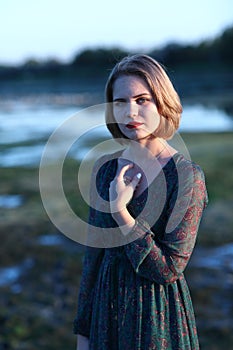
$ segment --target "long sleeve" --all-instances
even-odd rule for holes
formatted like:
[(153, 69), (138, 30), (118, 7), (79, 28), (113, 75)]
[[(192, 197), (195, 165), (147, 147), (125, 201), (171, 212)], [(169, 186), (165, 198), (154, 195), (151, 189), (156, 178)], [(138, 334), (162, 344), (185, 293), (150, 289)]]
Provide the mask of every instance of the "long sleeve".
[[(103, 257), (104, 249), (87, 246), (86, 249), (84, 258), (82, 274), (79, 291), (77, 315), (73, 323), (73, 332), (76, 334), (80, 334), (84, 336), (89, 337), (92, 314), (92, 310), (94, 291), (100, 265)], [(96, 211), (92, 205), (96, 200), (96, 192), (91, 189), (96, 185), (96, 175), (99, 165), (98, 161), (94, 166), (91, 180), (90, 201), (90, 205), (88, 223), (88, 236), (93, 245), (92, 235), (95, 231)]]
[(207, 194), (205, 184), (204, 175), (201, 169), (195, 164), (190, 163), (192, 166), (192, 176), (188, 176), (182, 184), (181, 192), (177, 198), (179, 184), (177, 184), (170, 197), (167, 212), (169, 218), (174, 210), (174, 203), (176, 202), (176, 211), (179, 212), (179, 206), (182, 211), (185, 200), (188, 205), (179, 223), (169, 232), (164, 231), (162, 235), (152, 231), (146, 222), (139, 219), (134, 231), (141, 237), (125, 246), (125, 251), (136, 273), (141, 276), (149, 279), (159, 284), (171, 283), (178, 279), (184, 270), (188, 262), (194, 247), (199, 226), (203, 210), (207, 203)]
[(102, 257), (102, 253), (103, 249), (99, 248), (95, 248), (87, 247), (84, 259), (83, 270), (82, 275), (79, 292), (78, 303), (78, 311), (75, 319), (73, 325), (73, 332), (76, 334), (80, 334), (84, 336), (89, 337), (92, 313), (92, 309), (93, 297), (94, 289), (98, 273), (98, 268), (100, 264)]

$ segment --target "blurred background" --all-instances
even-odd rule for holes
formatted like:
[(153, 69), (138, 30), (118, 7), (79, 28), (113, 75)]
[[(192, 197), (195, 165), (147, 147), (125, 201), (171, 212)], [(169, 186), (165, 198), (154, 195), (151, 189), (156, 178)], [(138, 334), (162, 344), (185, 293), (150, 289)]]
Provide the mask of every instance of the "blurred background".
[[(202, 349), (212, 350), (233, 348), (233, 182), (232, 177), (233, 163), (233, 4), (231, 0), (211, 0), (190, 2), (179, 0), (175, 2), (146, 0), (142, 3), (120, 0), (113, 4), (103, 0), (91, 3), (68, 0), (59, 2), (52, 0), (37, 2), (9, 0), (0, 2), (0, 214), (0, 349), (75, 349), (76, 338), (72, 333), (72, 323), (75, 315), (78, 290), (82, 265), (83, 247), (65, 236), (52, 224), (45, 211), (41, 200), (39, 188), (39, 166), (43, 150), (51, 133), (70, 116), (84, 110), (77, 127), (77, 138), (90, 128), (91, 122), (101, 125), (104, 121), (103, 113), (90, 114), (88, 106), (104, 103), (104, 85), (110, 70), (119, 59), (130, 53), (147, 53), (164, 65), (180, 96), (184, 107), (180, 132), (191, 156), (204, 169), (209, 195), (209, 203), (202, 220), (195, 250), (186, 271), (186, 275), (191, 291)], [(77, 175), (82, 155), (96, 143), (108, 139), (110, 134), (102, 127), (80, 141), (67, 156), (63, 171), (64, 190), (70, 205), (79, 216), (86, 217), (87, 211), (77, 187)], [(54, 159), (57, 151), (55, 147)]]

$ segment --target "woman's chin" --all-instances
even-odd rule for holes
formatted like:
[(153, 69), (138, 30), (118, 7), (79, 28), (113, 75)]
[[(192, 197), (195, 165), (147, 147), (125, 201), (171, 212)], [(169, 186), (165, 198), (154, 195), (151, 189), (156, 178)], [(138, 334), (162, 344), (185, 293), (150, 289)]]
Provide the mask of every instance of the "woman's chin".
[(148, 138), (150, 138), (152, 134), (148, 132), (145, 132), (145, 130), (141, 130), (140, 128), (136, 129), (138, 128), (132, 129), (127, 129), (125, 128), (122, 130), (121, 131), (126, 138), (136, 141), (142, 140)]

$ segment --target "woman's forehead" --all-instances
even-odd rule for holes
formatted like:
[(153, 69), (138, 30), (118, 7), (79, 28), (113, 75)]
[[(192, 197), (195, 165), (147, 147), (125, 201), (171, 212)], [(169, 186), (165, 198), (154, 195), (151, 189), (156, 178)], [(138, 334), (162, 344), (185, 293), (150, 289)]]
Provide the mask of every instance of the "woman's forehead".
[(150, 94), (150, 90), (148, 85), (146, 81), (143, 78), (136, 75), (125, 75), (118, 77), (115, 81), (113, 85), (113, 95), (115, 98), (122, 96), (120, 95), (135, 96), (140, 95), (145, 93), (146, 94)]

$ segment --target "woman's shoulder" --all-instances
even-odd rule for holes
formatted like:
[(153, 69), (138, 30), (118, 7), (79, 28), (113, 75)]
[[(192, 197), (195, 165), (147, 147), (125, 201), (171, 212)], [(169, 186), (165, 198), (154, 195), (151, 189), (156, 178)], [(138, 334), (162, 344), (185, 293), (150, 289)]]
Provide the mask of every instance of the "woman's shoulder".
[(188, 186), (191, 188), (196, 188), (199, 195), (199, 196), (203, 196), (204, 203), (204, 207), (206, 207), (208, 203), (208, 192), (207, 192), (205, 176), (204, 172), (201, 166), (192, 160), (185, 158), (182, 154), (177, 160), (181, 167), (180, 167), (183, 171), (178, 172), (179, 178), (180, 176), (179, 183), (179, 184), (183, 182), (183, 185), (187, 187)]
[(175, 185), (176, 190), (181, 187), (184, 188), (192, 188), (196, 186), (200, 186), (206, 189), (206, 185), (205, 176), (204, 172), (201, 166), (192, 160), (188, 157), (186, 157), (181, 153), (177, 152), (171, 159), (168, 165), (164, 171), (167, 183), (173, 184), (173, 189)]
[(195, 177), (205, 178), (204, 173), (204, 172), (201, 166), (190, 158), (184, 156), (182, 153), (178, 152), (173, 156), (173, 164), (174, 164), (176, 169), (185, 171), (189, 171), (193, 173)]

